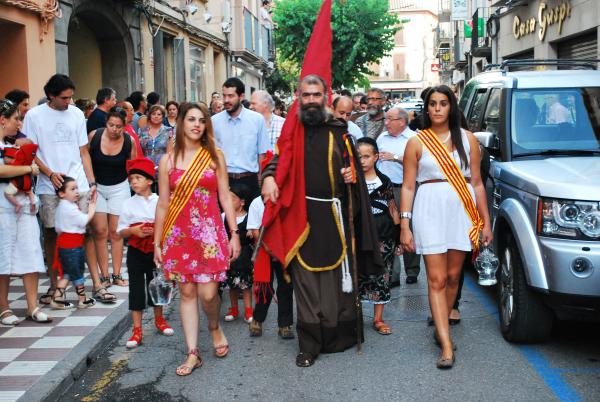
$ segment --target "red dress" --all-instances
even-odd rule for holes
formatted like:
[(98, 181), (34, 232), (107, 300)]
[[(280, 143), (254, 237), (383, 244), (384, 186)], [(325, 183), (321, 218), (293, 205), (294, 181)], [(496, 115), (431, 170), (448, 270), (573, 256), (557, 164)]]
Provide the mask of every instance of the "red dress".
[[(166, 236), (162, 250), (163, 266), (167, 279), (182, 282), (194, 282), (199, 283), (220, 282), (226, 279), (226, 272), (229, 268), (228, 251), (228, 240), (217, 202), (217, 178), (214, 170), (206, 169), (200, 178), (197, 186)], [(171, 196), (185, 170), (173, 168), (169, 172), (169, 181)]]

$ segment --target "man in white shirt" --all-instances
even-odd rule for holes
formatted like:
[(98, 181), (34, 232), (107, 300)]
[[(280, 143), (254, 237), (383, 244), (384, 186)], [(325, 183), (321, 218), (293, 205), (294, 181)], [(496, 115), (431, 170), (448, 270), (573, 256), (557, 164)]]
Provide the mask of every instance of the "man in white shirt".
[[(400, 192), (403, 180), (403, 167), (402, 163), (405, 149), (409, 139), (417, 134), (408, 127), (408, 113), (403, 109), (394, 107), (386, 113), (385, 122), (386, 131), (381, 134), (377, 139), (377, 143), (379, 150), (379, 161), (377, 166), (380, 171), (390, 178), (393, 184), (394, 190), (394, 194), (397, 210), (400, 211)], [(404, 252), (403, 257), (405, 269), (407, 277), (405, 282), (409, 284), (416, 283), (420, 270), (420, 256), (416, 254)], [(398, 282), (398, 271), (392, 273), (392, 283)]]
[[(55, 223), (55, 215), (59, 199), (54, 190), (60, 187), (63, 180), (61, 175), (67, 175), (76, 179), (80, 195), (79, 206), (83, 213), (87, 213), (89, 199), (94, 196), (96, 185), (87, 145), (88, 139), (84, 114), (78, 108), (71, 104), (75, 88), (74, 84), (67, 75), (56, 74), (49, 79), (44, 88), (48, 101), (33, 108), (26, 114), (23, 127), (23, 131), (32, 142), (39, 146), (36, 159), (41, 171), (37, 182), (36, 191), (41, 201), (40, 216), (45, 230), (44, 239), (47, 261), (54, 261), (56, 240)], [(100, 285), (92, 239), (86, 238), (86, 252), (95, 292), (99, 291)], [(41, 304), (50, 304), (50, 291), (56, 287), (56, 273), (49, 262), (48, 272), (52, 283), (47, 294), (40, 299)], [(104, 301), (101, 293), (97, 299)]]
[(346, 96), (339, 96), (334, 100), (332, 104), (333, 108), (333, 114), (334, 118), (339, 119), (343, 119), (347, 123), (348, 127), (348, 131), (356, 140), (364, 136), (362, 131), (355, 123), (350, 120), (350, 118), (353, 112), (353, 104), (352, 99)]
[(250, 102), (250, 109), (259, 113), (264, 117), (269, 138), (271, 151), (275, 152), (275, 145), (281, 133), (282, 128), (285, 121), (285, 118), (275, 115), (273, 111), (275, 107), (275, 103), (271, 95), (267, 91), (261, 90), (257, 90), (252, 94)]

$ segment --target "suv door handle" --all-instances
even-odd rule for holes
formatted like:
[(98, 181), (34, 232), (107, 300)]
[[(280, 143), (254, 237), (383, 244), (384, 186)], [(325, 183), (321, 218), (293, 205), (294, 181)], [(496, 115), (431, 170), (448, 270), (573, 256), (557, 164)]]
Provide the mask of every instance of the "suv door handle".
[(499, 207), (501, 199), (501, 192), (500, 188), (496, 186), (493, 191), (493, 196), (492, 205), (495, 209), (499, 209)]

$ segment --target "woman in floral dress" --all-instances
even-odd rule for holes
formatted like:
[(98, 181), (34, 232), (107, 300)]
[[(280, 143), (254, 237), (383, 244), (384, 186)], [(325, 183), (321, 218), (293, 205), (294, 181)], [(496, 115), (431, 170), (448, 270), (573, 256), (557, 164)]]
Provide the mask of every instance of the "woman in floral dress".
[[(188, 375), (203, 364), (198, 349), (198, 330), (199, 320), (198, 301), (201, 302), (208, 319), (208, 328), (212, 337), (214, 353), (217, 357), (225, 357), (229, 350), (227, 340), (219, 324), (220, 299), (218, 295), (219, 282), (225, 280), (230, 261), (235, 260), (240, 252), (240, 243), (235, 214), (230, 197), (226, 164), (222, 152), (215, 147), (213, 130), (208, 109), (202, 104), (188, 103), (183, 106), (178, 117), (174, 150), (161, 158), (159, 165), (159, 201), (157, 206), (154, 237), (155, 245), (155, 263), (163, 266), (167, 279), (179, 282), (181, 296), (180, 311), (188, 353), (187, 360), (175, 370), (178, 375)], [(218, 201), (223, 208), (232, 235), (229, 241), (220, 214)]]

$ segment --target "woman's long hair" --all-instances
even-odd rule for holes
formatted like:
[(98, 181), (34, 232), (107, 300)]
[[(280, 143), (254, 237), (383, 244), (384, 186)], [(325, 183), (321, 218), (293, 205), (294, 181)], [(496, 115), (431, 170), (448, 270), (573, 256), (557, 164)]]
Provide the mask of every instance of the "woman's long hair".
[(448, 121), (451, 134), (451, 139), (459, 155), (463, 167), (468, 167), (469, 163), (462, 140), (461, 125), (461, 114), (456, 97), (452, 89), (445, 85), (440, 85), (431, 88), (427, 93), (424, 102), (425, 111), (424, 115), (424, 128), (426, 129), (431, 128), (432, 123), (428, 111), (428, 107), (432, 93), (440, 93), (446, 96), (450, 102), (449, 123)]
[(214, 162), (218, 162), (217, 149), (215, 143), (213, 129), (209, 110), (203, 103), (182, 103), (179, 108), (179, 112), (177, 120), (174, 153), (174, 161), (176, 162), (179, 155), (183, 152), (185, 145), (184, 136), (184, 120), (190, 110), (195, 109), (199, 110), (203, 115), (206, 122), (204, 132), (200, 140), (201, 146), (207, 150)]

